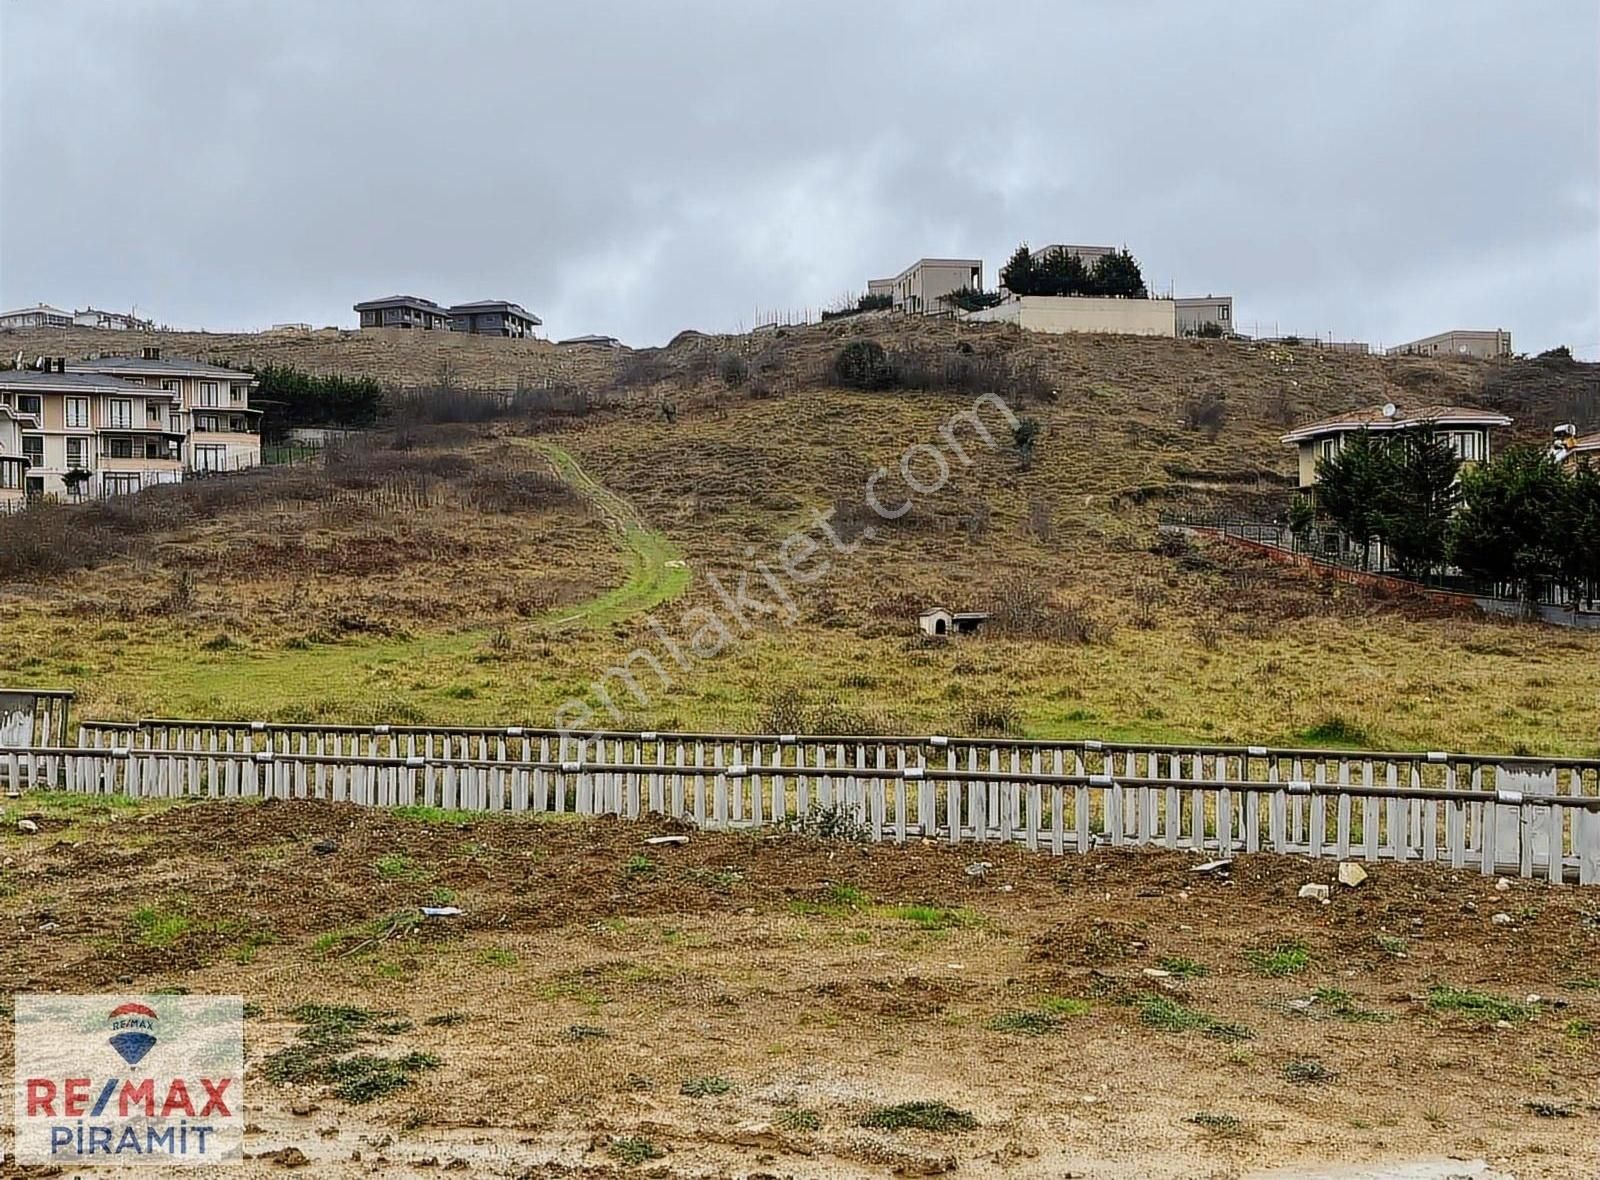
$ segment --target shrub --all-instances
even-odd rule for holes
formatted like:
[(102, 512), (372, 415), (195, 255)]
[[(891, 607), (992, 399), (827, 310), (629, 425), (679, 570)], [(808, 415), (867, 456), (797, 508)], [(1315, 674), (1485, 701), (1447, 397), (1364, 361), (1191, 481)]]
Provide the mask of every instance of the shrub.
[(1034, 581), (1023, 575), (1012, 575), (997, 585), (990, 607), (986, 630), (1007, 637), (1049, 640), (1080, 644), (1096, 642), (1102, 637), (1101, 629), (1076, 606), (1058, 607), (1052, 604), (1046, 591)]
[(1182, 413), (1182, 421), (1185, 429), (1191, 431), (1204, 431), (1213, 436), (1219, 433), (1226, 420), (1227, 405), (1225, 395), (1218, 391), (1211, 390), (1192, 396), (1185, 402)]
[(834, 379), (843, 387), (864, 390), (881, 390), (891, 388), (894, 383), (894, 374), (883, 346), (874, 340), (856, 340), (846, 344), (835, 357), (832, 366)]
[(734, 388), (744, 385), (750, 376), (750, 368), (748, 362), (737, 353), (720, 353), (716, 363), (718, 375), (725, 384)]

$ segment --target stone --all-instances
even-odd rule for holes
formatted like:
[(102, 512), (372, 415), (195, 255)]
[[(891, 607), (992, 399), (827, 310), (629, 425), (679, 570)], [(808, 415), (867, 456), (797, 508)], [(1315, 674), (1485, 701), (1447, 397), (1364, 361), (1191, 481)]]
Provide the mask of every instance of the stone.
[(689, 843), (689, 836), (681, 834), (675, 834), (650, 837), (644, 840), (644, 844), (648, 846), (683, 845)]
[(307, 1166), (310, 1162), (307, 1156), (297, 1147), (286, 1147), (275, 1152), (269, 1153), (257, 1158), (266, 1159), (278, 1166), (293, 1169)]
[(290, 1107), (290, 1113), (297, 1117), (308, 1117), (318, 1109), (315, 1105), (308, 1100), (302, 1098), (294, 1101)]
[(1146, 968), (1142, 970), (1145, 977), (1158, 979), (1163, 978), (1169, 978), (1171, 974), (1169, 971), (1156, 968)]
[(1507, 878), (1501, 877), (1497, 879), (1495, 887), (1498, 892), (1506, 892), (1510, 891), (1512, 887), (1512, 882)]
[(1351, 888), (1358, 887), (1367, 880), (1369, 875), (1367, 871), (1361, 864), (1354, 862), (1341, 862), (1338, 867), (1337, 876), (1339, 884)]
[(1299, 899), (1312, 899), (1320, 901), (1325, 901), (1329, 899), (1330, 887), (1323, 884), (1307, 883), (1300, 888), (1298, 895)]
[(1514, 920), (1511, 915), (1505, 912), (1498, 912), (1493, 914), (1491, 920), (1494, 925), (1501, 926), (1509, 926), (1513, 924)]
[(19, 833), (27, 835), (37, 834), (39, 830), (38, 824), (34, 821), (29, 819), (20, 819), (17, 824), (17, 829)]
[(1225, 873), (1230, 870), (1233, 863), (1231, 858), (1210, 861), (1191, 867), (1190, 871), (1194, 873), (1212, 874), (1219, 873)]
[(339, 849), (338, 842), (330, 838), (325, 838), (315, 842), (312, 846), (312, 850), (315, 854), (324, 856), (333, 854)]
[(983, 878), (992, 866), (990, 862), (974, 862), (966, 866), (965, 873), (968, 877), (979, 879)]

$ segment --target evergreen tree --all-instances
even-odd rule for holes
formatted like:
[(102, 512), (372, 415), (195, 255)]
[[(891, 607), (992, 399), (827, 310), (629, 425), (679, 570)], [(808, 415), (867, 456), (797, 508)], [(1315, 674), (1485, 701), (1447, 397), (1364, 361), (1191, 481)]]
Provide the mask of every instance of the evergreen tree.
[(1383, 499), (1379, 522), (1379, 533), (1402, 576), (1422, 580), (1444, 561), (1448, 548), (1451, 522), (1459, 500), (1458, 476), (1461, 462), (1446, 438), (1429, 429), (1407, 429), (1388, 446), (1393, 480)]
[(1000, 271), (1000, 283), (1016, 296), (1039, 294), (1037, 287), (1038, 278), (1033, 258), (1026, 244), (1022, 243)]
[(1125, 249), (1104, 255), (1097, 259), (1089, 276), (1089, 290), (1084, 293), (1113, 297), (1136, 298), (1149, 298), (1139, 265), (1130, 252)]
[(1559, 580), (1572, 563), (1567, 551), (1572, 539), (1565, 535), (1571, 524), (1571, 481), (1559, 464), (1540, 448), (1518, 445), (1461, 476), (1463, 506), (1454, 523), (1451, 547), (1452, 560), (1467, 574), (1490, 581), (1512, 583), (1530, 609), (1542, 582)]
[(1317, 465), (1316, 497), (1321, 508), (1345, 533), (1349, 539), (1362, 547), (1362, 569), (1369, 567), (1371, 543), (1379, 537), (1390, 492), (1396, 483), (1395, 463), (1387, 444), (1364, 430), (1346, 435), (1339, 451), (1332, 457), (1320, 460)]
[(1035, 262), (1037, 281), (1037, 294), (1057, 296), (1077, 296), (1089, 293), (1090, 283), (1089, 272), (1077, 254), (1061, 249), (1054, 249)]

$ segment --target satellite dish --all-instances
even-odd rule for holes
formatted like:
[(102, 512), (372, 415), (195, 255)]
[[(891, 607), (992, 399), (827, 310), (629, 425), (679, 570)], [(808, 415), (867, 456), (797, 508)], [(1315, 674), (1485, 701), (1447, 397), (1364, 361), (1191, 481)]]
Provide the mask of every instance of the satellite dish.
[(1391, 402), (1384, 405), (1382, 411), (1383, 416), (1387, 419), (1393, 419), (1397, 416), (1398, 408), (1395, 403)]
[(1557, 438), (1571, 438), (1576, 436), (1576, 427), (1572, 424), (1568, 423), (1559, 425), (1554, 428), (1554, 433)]

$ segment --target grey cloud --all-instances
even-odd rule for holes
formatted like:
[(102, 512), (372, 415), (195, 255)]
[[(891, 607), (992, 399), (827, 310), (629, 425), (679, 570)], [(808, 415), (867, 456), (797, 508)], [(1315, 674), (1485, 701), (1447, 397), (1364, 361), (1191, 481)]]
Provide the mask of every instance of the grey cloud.
[(1600, 356), (1597, 8), (1588, 2), (1498, 3), (1375, 3), (1094, 4), (822, 3), (427, 3), (8, 0), (0, 4), (0, 303), (136, 304), (175, 324), (244, 329), (286, 319), (349, 324), (354, 300), (403, 288), (445, 300), (510, 296), (540, 312), (553, 334), (597, 330), (652, 344), (682, 329), (748, 326), (757, 309), (817, 308), (924, 253), (981, 256), (990, 280), (1019, 239), (1125, 242), (1155, 282), (1183, 293), (1232, 292), (1240, 323), (1390, 342), (1450, 326), (1508, 326), (1524, 350), (1566, 343)]

